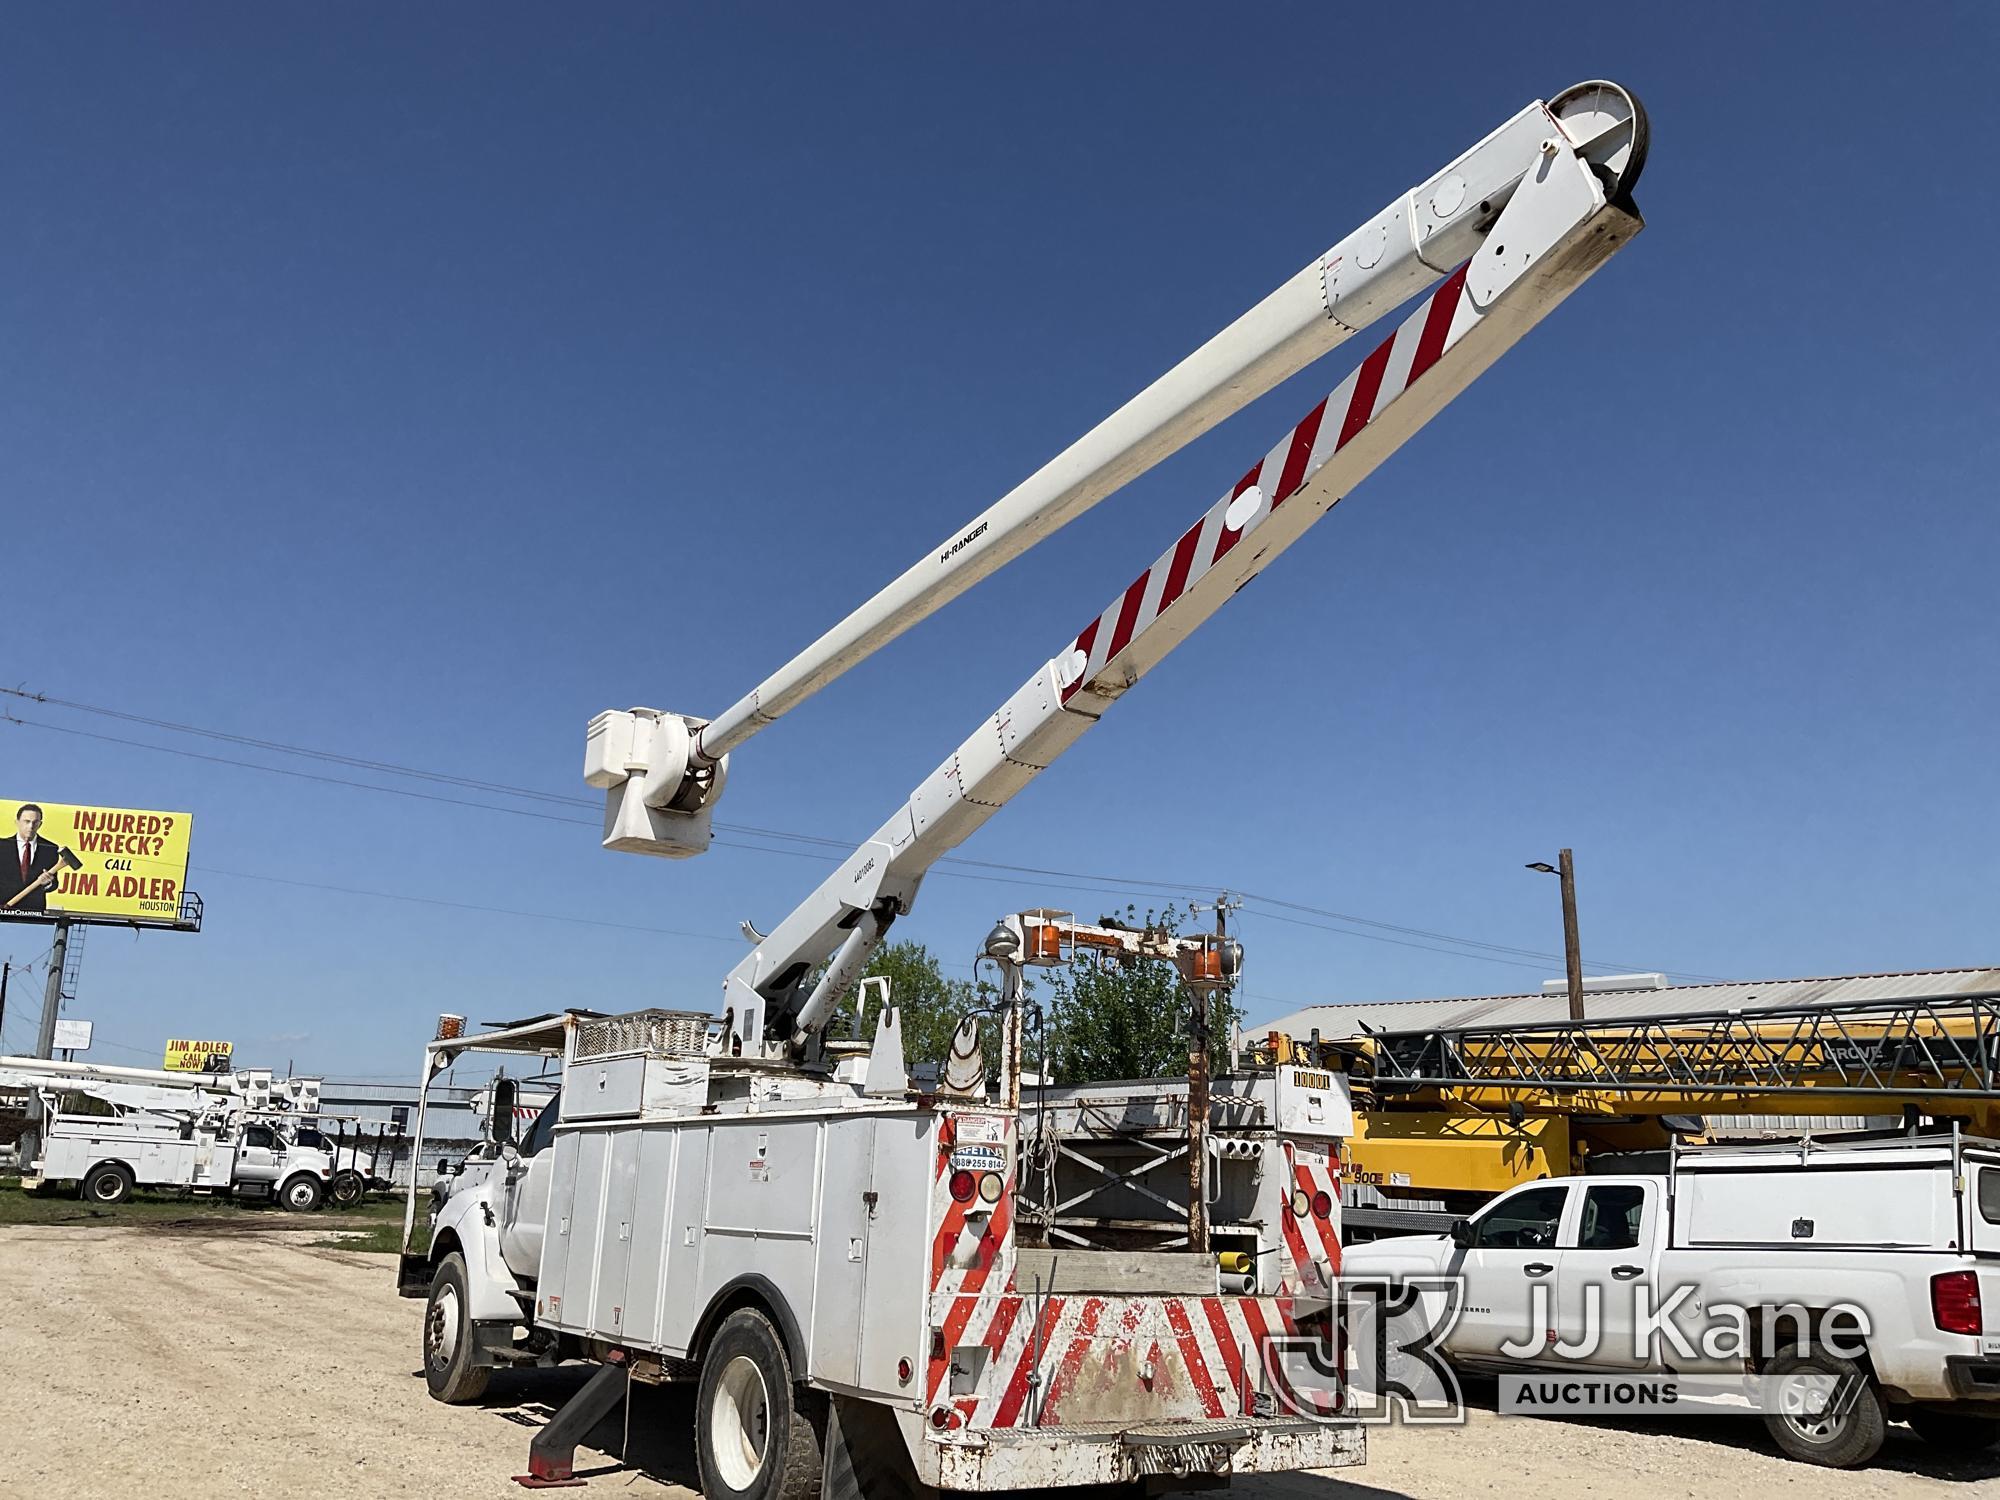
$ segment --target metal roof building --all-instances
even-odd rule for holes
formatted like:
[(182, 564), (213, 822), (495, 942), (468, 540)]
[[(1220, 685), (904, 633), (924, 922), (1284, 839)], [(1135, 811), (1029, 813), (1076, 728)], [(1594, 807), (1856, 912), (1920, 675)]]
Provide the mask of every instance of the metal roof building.
[[(2000, 995), (2000, 966), (1875, 974), (1664, 986), (1653, 975), (1586, 981), (1584, 1001), (1585, 1020), (1614, 1022), (1690, 1014), (1792, 1009), (1822, 1005)], [(1408, 1031), (1563, 1022), (1568, 1019), (1567, 992), (1558, 980), (1548, 990), (1529, 994), (1333, 1004), (1308, 1007), (1251, 1030), (1253, 1034), (1273, 1029), (1300, 1038), (1316, 1029), (1328, 1040), (1356, 1037), (1365, 1031)], [(1629, 988), (1604, 988), (1605, 984), (1629, 982)]]

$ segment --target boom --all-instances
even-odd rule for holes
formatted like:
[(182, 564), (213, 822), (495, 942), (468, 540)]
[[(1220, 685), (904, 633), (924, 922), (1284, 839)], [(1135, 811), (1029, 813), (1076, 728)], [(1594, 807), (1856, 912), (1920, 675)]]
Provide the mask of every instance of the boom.
[[(782, 692), (754, 694), (713, 724), (647, 710), (601, 715), (592, 724), (586, 776), (607, 789), (606, 846), (677, 855), (707, 846), (709, 811), (726, 773), (725, 749), (976, 579), (1298, 367), (1302, 349), (1329, 347), (1358, 327), (1436, 278), (1432, 259), (1450, 244), (1471, 254), (1339, 385), (913, 791), (910, 798), (727, 976), (724, 995), (736, 1047), (804, 1054), (895, 918), (910, 911), (923, 875), (1092, 727), (1109, 706), (1567, 296), (1643, 226), (1628, 194), (1644, 155), (1644, 114), (1616, 85), (1588, 84), (1534, 107), (1321, 259), (1327, 328), (1310, 336), (1271, 309), (1294, 298), (1299, 278), (1217, 340), (1261, 328), (1259, 354), (1241, 353), (1228, 376), (1205, 384), (1188, 373), (1196, 355), (990, 512), (929, 568), (914, 568), (781, 672)], [(1162, 412), (1171, 385), (1175, 410), (1059, 491), (1032, 489), (1054, 472), (1077, 476), (1078, 455), (1139, 407)], [(1368, 274), (1345, 293), (1351, 261)]]
[(28, 1057), (0, 1057), (0, 1088), (52, 1095), (74, 1093), (97, 1099), (122, 1111), (197, 1116), (240, 1110), (242, 1100), (230, 1077), (78, 1063)]

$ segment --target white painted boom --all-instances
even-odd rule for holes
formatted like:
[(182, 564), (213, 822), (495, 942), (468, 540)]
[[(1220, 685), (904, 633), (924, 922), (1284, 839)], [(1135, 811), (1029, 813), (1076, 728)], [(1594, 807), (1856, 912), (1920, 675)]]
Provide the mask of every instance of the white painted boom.
[(895, 580), (711, 721), (647, 709), (607, 711), (591, 723), (585, 779), (607, 792), (605, 847), (675, 857), (701, 853), (709, 844), (709, 813), (726, 776), (725, 756), (799, 703), (983, 578), (1436, 281), (1478, 249), (1551, 138), (1563, 140), (1602, 177), (1614, 198), (1643, 163), (1645, 120), (1633, 97), (1615, 85), (1590, 81), (1528, 106), (1476, 145), (1389, 204), (980, 515), (938, 542)]
[(152, 1113), (186, 1112), (196, 1115), (240, 1105), (240, 1097), (230, 1075), (217, 1076), (23, 1057), (0, 1057), (0, 1088), (42, 1092), (51, 1094), (78, 1093), (126, 1108)]
[[(1093, 726), (1111, 704), (1594, 272), (1643, 226), (1628, 194), (1644, 156), (1644, 116), (1630, 96), (1612, 84), (1583, 85), (1532, 111), (1539, 128), (1500, 206), (1471, 229), (1471, 254), (1340, 384), (914, 790), (907, 802), (736, 966), (724, 985), (731, 1030), (742, 1050), (807, 1049), (896, 917), (910, 910), (924, 874)], [(593, 724), (588, 773), (608, 790), (606, 845), (669, 853), (698, 853), (723, 767), (701, 768), (698, 721), (643, 711), (649, 720), (602, 714)], [(970, 581), (968, 564), (899, 595), (923, 564), (793, 663), (798, 698), (853, 659), (823, 648), (841, 632), (878, 645)], [(1370, 318), (1436, 278), (1422, 251), (1469, 219), (1426, 234), (1422, 214), (1459, 210), (1442, 179), (1431, 179), (1429, 209), (1408, 198), (1375, 223), (1384, 247), (1367, 268), (1383, 265), (1406, 232), (1411, 248), (1395, 284), (1369, 296)], [(1090, 480), (1047, 507), (1007, 511), (1014, 552), (1095, 500)], [(1279, 348), (1295, 355), (1305, 334), (1295, 326), (1242, 368), (1268, 372)], [(1353, 235), (1320, 263), (1330, 299), (1354, 246)], [(1193, 403), (1211, 422), (1231, 400), (1218, 384)], [(1003, 544), (981, 536), (963, 549), (990, 558)], [(1570, 387), (1550, 393), (1551, 405), (1566, 412), (1577, 398)], [(1513, 138), (1520, 116), (1473, 153)], [(1170, 424), (1178, 445), (1200, 429)], [(1019, 490), (988, 517), (1015, 505)]]

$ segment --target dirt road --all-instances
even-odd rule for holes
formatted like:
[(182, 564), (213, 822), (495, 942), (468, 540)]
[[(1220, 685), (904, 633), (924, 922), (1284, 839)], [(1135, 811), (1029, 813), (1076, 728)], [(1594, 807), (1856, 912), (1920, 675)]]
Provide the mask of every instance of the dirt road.
[[(310, 1246), (302, 1233), (169, 1234), (156, 1229), (0, 1227), (0, 1367), (6, 1370), (0, 1496), (37, 1500), (297, 1495), (336, 1500), (418, 1495), (431, 1500), (502, 1500), (522, 1493), (508, 1478), (522, 1470), (531, 1433), (582, 1379), (580, 1370), (500, 1376), (484, 1405), (454, 1410), (429, 1401), (417, 1368), (418, 1305), (394, 1297), (388, 1258)], [(2000, 1462), (1948, 1463), (1899, 1427), (1874, 1470), (1831, 1474), (1778, 1459), (1752, 1421), (1722, 1419), (1633, 1430), (1594, 1423), (1506, 1419), (1479, 1412), (1462, 1429), (1372, 1430), (1367, 1468), (1243, 1482), (1233, 1492), (1245, 1500), (1436, 1500), (1532, 1493), (1612, 1500), (1683, 1496), (1714, 1500), (2000, 1496)], [(592, 1435), (602, 1447), (578, 1451), (579, 1471), (598, 1471), (586, 1493), (694, 1498), (690, 1401), (678, 1391), (646, 1391), (631, 1412), (631, 1470), (616, 1467), (621, 1418)]]

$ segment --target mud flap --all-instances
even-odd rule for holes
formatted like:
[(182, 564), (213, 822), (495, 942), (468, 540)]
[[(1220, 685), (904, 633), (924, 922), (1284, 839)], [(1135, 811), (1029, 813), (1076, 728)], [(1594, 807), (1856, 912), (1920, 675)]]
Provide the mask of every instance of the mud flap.
[(427, 1298), (435, 1272), (426, 1253), (399, 1253), (397, 1272), (397, 1295), (406, 1298)]
[(920, 1483), (910, 1462), (901, 1429), (892, 1413), (877, 1403), (831, 1395), (823, 1444), (822, 1500), (937, 1500), (938, 1490)]

